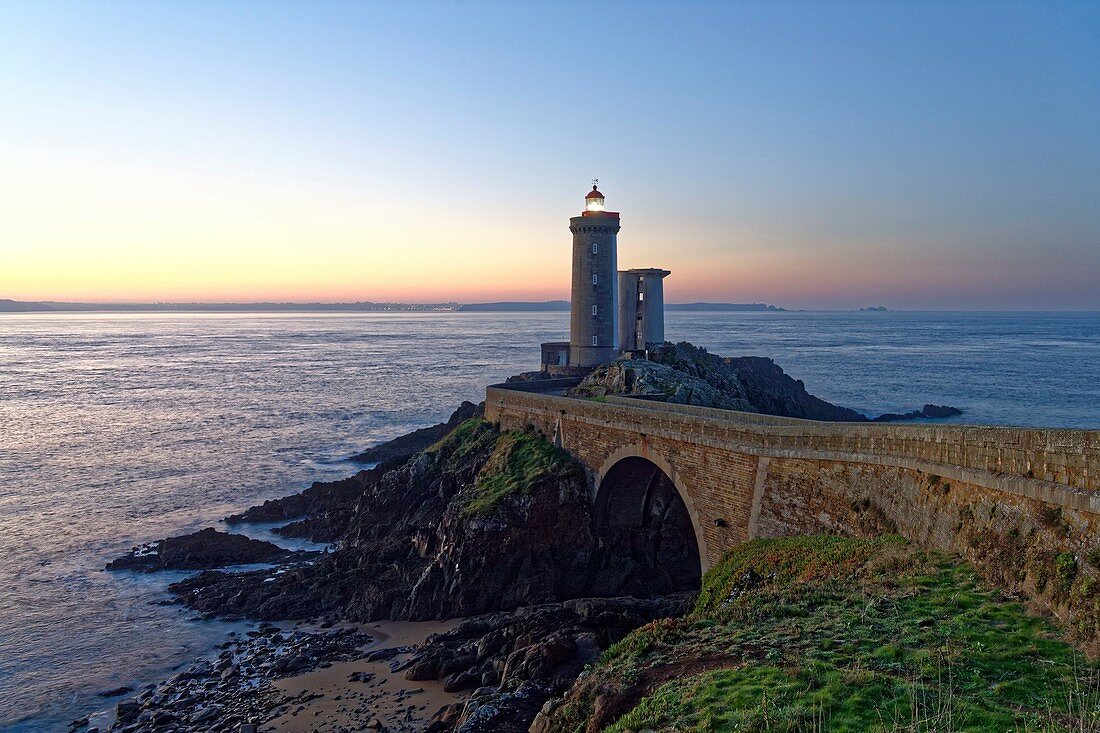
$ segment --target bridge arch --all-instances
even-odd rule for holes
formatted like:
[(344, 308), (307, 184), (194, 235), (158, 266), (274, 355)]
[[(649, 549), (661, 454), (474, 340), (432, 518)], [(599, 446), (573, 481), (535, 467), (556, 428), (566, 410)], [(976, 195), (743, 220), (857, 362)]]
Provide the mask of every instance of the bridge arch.
[[(595, 474), (593, 503), (597, 519), (608, 519), (608, 514), (624, 508), (612, 506), (613, 498), (611, 494), (616, 487), (616, 475), (632, 468), (631, 464), (636, 461), (645, 462), (659, 470), (674, 488), (690, 522), (698, 554), (700, 576), (706, 572), (709, 566), (709, 553), (699, 516), (687, 487), (674, 467), (665, 457), (654, 451), (644, 442), (621, 446), (607, 457)], [(625, 511), (636, 511), (639, 518), (645, 508), (639, 505)]]

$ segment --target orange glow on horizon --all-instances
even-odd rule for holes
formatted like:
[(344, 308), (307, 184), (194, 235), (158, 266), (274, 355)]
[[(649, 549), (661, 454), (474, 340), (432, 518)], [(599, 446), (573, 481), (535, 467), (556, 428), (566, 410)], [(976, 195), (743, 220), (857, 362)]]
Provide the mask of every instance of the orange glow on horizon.
[[(490, 212), (437, 189), (430, 198), (394, 188), (379, 190), (281, 180), (224, 178), (184, 167), (154, 174), (140, 167), (102, 159), (84, 160), (81, 166), (55, 152), (28, 149), (21, 167), (28, 175), (0, 179), (0, 199), (8, 204), (0, 272), (0, 299), (95, 302), (469, 302), (568, 299), (570, 284), (570, 238), (565, 224), (583, 204), (549, 207), (535, 199)], [(958, 241), (858, 240), (767, 222), (751, 227), (727, 215), (683, 219), (634, 201), (623, 201), (624, 228), (619, 237), (619, 267), (660, 266), (673, 271), (665, 283), (667, 301), (763, 302), (790, 308), (807, 308), (932, 302), (938, 308), (997, 301), (1006, 291), (1042, 304), (1049, 290), (1031, 275), (1045, 264), (1017, 257), (1009, 268), (997, 250), (977, 256)], [(1087, 268), (1059, 274), (1066, 288), (1090, 293)], [(53, 210), (63, 200), (65, 216)]]

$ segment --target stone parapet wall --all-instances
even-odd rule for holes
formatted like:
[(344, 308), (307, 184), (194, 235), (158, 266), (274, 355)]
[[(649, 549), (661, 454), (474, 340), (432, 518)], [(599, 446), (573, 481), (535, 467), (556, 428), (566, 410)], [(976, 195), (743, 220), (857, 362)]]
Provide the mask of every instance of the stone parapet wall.
[(571, 421), (617, 426), (629, 432), (666, 436), (720, 449), (730, 449), (760, 456), (826, 459), (906, 467), (968, 481), (1094, 513), (1100, 513), (1100, 431), (945, 425), (828, 423), (622, 398), (608, 398), (605, 403), (560, 397), (520, 398), (494, 386), (487, 391), (487, 415), (503, 411), (535, 415), (565, 412)]
[(496, 386), (487, 389), (485, 417), (511, 430), (534, 426), (578, 458), (589, 472), (594, 493), (600, 490), (602, 479), (620, 459), (635, 456), (649, 460), (670, 476), (692, 519), (704, 570), (735, 545), (754, 538), (835, 532), (867, 536), (896, 532), (920, 546), (963, 554), (996, 586), (1024, 593), (1068, 622), (1080, 639), (1100, 639), (1100, 432), (945, 425), (826, 423), (620, 398), (597, 401), (519, 392)]

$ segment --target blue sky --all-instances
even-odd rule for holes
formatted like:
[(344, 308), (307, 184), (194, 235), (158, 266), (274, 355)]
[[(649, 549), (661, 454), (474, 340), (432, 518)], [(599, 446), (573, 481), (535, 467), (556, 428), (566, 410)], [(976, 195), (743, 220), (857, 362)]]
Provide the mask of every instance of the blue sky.
[(0, 243), (10, 267), (0, 269), (0, 297), (79, 299), (528, 299), (568, 296), (569, 217), (577, 212), (591, 176), (598, 175), (610, 207), (623, 212), (620, 265), (667, 267), (669, 300), (767, 301), (793, 307), (1002, 308), (1100, 308), (1100, 3), (494, 3), (10, 2), (0, 5), (0, 162)]

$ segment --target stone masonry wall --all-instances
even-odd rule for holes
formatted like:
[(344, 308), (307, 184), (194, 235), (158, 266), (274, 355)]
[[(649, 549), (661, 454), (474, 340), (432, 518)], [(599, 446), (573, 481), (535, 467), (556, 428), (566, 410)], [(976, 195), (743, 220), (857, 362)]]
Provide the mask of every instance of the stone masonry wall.
[(827, 533), (866, 536), (897, 532), (919, 546), (961, 554), (997, 587), (1020, 593), (1069, 623), (1076, 636), (1095, 650), (1100, 637), (1100, 515), (1067, 508), (1034, 499), (906, 468), (795, 459), (770, 460), (763, 482), (761, 506), (753, 536), (766, 537)]
[(604, 403), (492, 388), (487, 391), (486, 417), (510, 429), (533, 425), (578, 457), (590, 472), (594, 492), (613, 464), (627, 456), (644, 456), (663, 468), (676, 485), (695, 522), (704, 569), (735, 545), (752, 538), (830, 532), (863, 535), (897, 532), (918, 545), (962, 554), (992, 580), (1007, 589), (1024, 592), (1072, 624), (1082, 638), (1100, 640), (1100, 432), (982, 427), (824, 423), (617, 398)]

